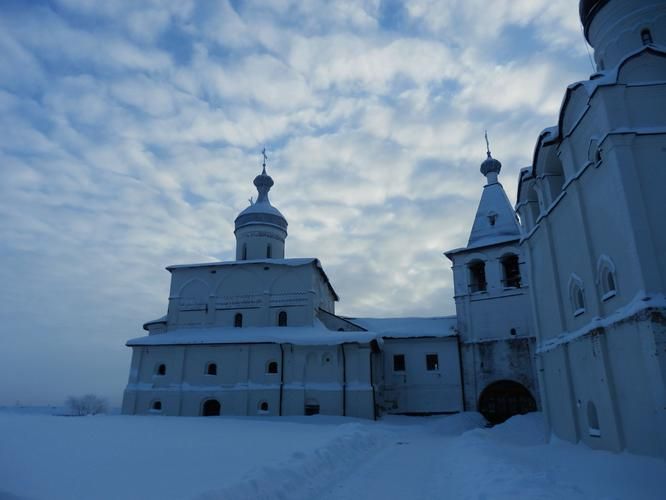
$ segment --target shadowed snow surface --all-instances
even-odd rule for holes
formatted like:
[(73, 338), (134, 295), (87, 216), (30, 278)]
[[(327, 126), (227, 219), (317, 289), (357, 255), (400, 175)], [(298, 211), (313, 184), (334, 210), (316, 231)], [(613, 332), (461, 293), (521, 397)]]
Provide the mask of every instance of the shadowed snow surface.
[(483, 428), (484, 419), (476, 413), (427, 418), (389, 417), (377, 422), (323, 416), (286, 418), (199, 418), (119, 416), (67, 417), (20, 413), (0, 410), (0, 499), (198, 499), (379, 499), (662, 499), (666, 486), (666, 462), (658, 459), (592, 450), (584, 446), (560, 442), (545, 443), (540, 413), (517, 417), (491, 429)]

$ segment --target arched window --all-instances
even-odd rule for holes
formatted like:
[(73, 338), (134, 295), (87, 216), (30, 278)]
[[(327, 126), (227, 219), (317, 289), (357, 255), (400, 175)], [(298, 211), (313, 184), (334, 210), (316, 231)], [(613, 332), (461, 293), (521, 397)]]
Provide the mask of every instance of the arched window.
[(281, 311), (278, 316), (278, 325), (279, 327), (283, 327), (287, 326), (287, 312), (285, 311)]
[(239, 328), (241, 328), (243, 325), (243, 317), (241, 313), (236, 313), (234, 317), (234, 327)]
[(151, 411), (158, 412), (162, 410), (162, 405), (161, 401), (157, 400), (158, 401), (154, 401), (151, 406)]
[(271, 257), (272, 259), (272, 245), (270, 244), (267, 245), (266, 257), (270, 259)]
[(208, 363), (206, 369), (206, 374), (209, 375), (217, 375), (217, 367), (216, 363)]
[(258, 406), (258, 412), (261, 413), (268, 413), (269, 407), (268, 403), (265, 401), (261, 401)]
[(247, 260), (247, 244), (244, 243), (242, 249), (242, 255), (241, 259), (243, 260)]
[(600, 437), (601, 435), (597, 410), (595, 405), (592, 401), (588, 401), (587, 407), (588, 427), (588, 431), (590, 436), (595, 437)]
[(653, 44), (653, 40), (650, 29), (643, 29), (641, 32), (641, 38), (643, 45)]
[(506, 254), (501, 260), (503, 275), (503, 284), (505, 288), (520, 288), (521, 284), (521, 279), (519, 261), (517, 254)]
[(480, 260), (474, 260), (468, 264), (469, 274), (469, 288), (471, 293), (487, 291), (487, 287), (485, 269), (485, 263)]
[(156, 370), (156, 375), (163, 376), (166, 374), (166, 365), (164, 364), (159, 364)]
[(597, 267), (597, 281), (601, 295), (602, 300), (607, 300), (616, 295), (617, 291), (615, 272), (615, 267), (611, 259), (607, 255), (602, 255), (599, 259)]
[(570, 277), (569, 286), (570, 299), (574, 316), (577, 316), (585, 312), (585, 301), (583, 285), (582, 281), (579, 277), (574, 274)]
[(267, 363), (266, 368), (266, 373), (271, 374), (277, 374), (278, 372), (278, 363), (275, 361), (271, 361)]

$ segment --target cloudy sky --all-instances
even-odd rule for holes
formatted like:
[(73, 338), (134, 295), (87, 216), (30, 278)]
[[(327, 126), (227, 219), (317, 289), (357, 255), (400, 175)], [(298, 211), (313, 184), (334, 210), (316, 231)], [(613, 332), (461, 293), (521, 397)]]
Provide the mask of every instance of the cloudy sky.
[(513, 201), (518, 170), (528, 164), (539, 130), (554, 124), (565, 86), (592, 73), (577, 15), (577, 0), (281, 0), (267, 1), (3, 0), (0, 15), (0, 280), (0, 404), (59, 404), (67, 395), (93, 391), (119, 404), (128, 373), (130, 351), (123, 342), (142, 333), (141, 324), (166, 312), (169, 278), (166, 265), (232, 259), (234, 254), (233, 219), (256, 193), (251, 181), (260, 169), (261, 148), (266, 147), (275, 184), (270, 198), (289, 220), (288, 257), (319, 256), (341, 299), (336, 311), (348, 315), (441, 315), (455, 313), (449, 264), (442, 251), (465, 245), (484, 179), (477, 169), (484, 156), (483, 129), (488, 128), (494, 154), (505, 165), (500, 178)]

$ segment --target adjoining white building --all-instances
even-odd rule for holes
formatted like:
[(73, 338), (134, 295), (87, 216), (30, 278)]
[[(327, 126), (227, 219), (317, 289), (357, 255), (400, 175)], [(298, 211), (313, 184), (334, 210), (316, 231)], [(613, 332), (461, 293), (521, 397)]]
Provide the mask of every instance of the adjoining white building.
[(579, 8), (587, 39), (593, 47), (598, 71), (586, 81), (574, 83), (566, 91), (556, 126), (543, 131), (536, 144), (532, 166), (521, 173), (517, 206), (524, 232), (520, 247), (526, 256), (537, 343), (537, 355), (542, 402), (551, 432), (561, 438), (605, 449), (630, 451), (666, 457), (666, 194), (666, 3), (662, 0), (582, 0)]

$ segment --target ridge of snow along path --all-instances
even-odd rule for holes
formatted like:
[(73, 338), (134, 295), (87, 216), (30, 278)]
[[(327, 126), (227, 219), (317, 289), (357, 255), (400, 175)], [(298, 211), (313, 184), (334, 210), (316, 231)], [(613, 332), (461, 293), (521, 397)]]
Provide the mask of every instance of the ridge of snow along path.
[(544, 444), (542, 416), (537, 413), (512, 418), (506, 423), (490, 429), (482, 428), (484, 421), (477, 413), (466, 413), (443, 417), (387, 417), (377, 422), (323, 416), (284, 418), (195, 418), (139, 416), (58, 417), (45, 414), (24, 414), (0, 409), (0, 500), (75, 499), (188, 499), (207, 500), (230, 499), (410, 499), (605, 499), (664, 499), (666, 488), (666, 461), (624, 453), (616, 454), (558, 441)]

